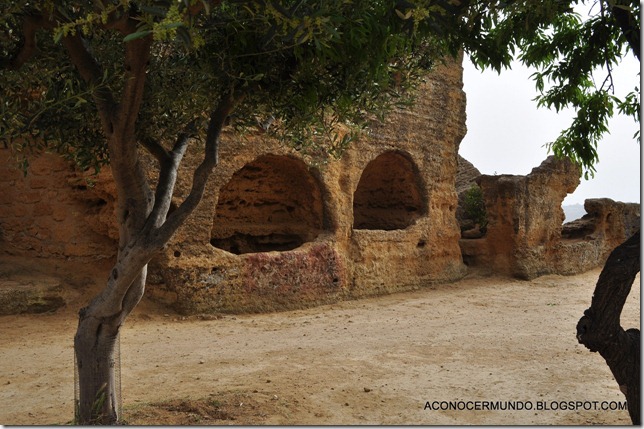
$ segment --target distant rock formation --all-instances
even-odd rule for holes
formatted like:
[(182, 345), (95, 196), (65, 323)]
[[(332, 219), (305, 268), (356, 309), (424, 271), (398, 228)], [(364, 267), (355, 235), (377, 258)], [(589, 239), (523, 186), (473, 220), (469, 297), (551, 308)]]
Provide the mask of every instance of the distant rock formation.
[(488, 225), (486, 235), (478, 239), (463, 238), (460, 242), (464, 260), (468, 265), (485, 267), (496, 273), (503, 273), (524, 279), (530, 279), (547, 274), (574, 274), (589, 270), (602, 264), (612, 249), (629, 237), (639, 225), (639, 204), (617, 203), (609, 199), (586, 200), (587, 215), (581, 220), (562, 226), (565, 217), (561, 205), (567, 194), (574, 192), (579, 183), (579, 169), (571, 162), (550, 156), (541, 165), (525, 176), (514, 175), (482, 176), (477, 180), (483, 192), (487, 214)]
[(466, 159), (459, 155), (457, 164), (458, 168), (455, 184), (456, 191), (459, 196), (464, 192), (471, 188), (474, 185), (478, 186), (476, 181), (481, 174), (481, 172), (470, 162)]

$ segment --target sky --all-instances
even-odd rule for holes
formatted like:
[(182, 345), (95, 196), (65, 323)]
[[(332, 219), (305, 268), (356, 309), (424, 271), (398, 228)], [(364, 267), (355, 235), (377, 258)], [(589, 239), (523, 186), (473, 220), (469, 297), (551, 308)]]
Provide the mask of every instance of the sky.
[[(537, 107), (534, 98), (538, 95), (531, 77), (532, 71), (518, 63), (500, 75), (493, 71), (479, 72), (466, 57), (464, 63), (464, 90), (467, 96), (467, 134), (460, 146), (459, 154), (472, 163), (484, 174), (514, 174), (525, 175), (540, 164), (549, 154), (545, 144), (556, 139), (560, 131), (568, 127), (573, 116), (572, 112), (557, 112)], [(610, 198), (617, 201), (640, 203), (640, 185), (641, 149), (633, 135), (638, 129), (638, 125), (630, 118), (615, 115), (609, 123), (610, 133), (598, 144), (599, 162), (596, 166), (595, 177), (586, 181), (583, 177), (575, 192), (567, 196), (562, 205), (581, 204), (588, 198)], [(640, 86), (638, 73), (640, 69), (639, 62), (629, 54), (613, 73), (616, 90), (616, 95), (625, 94)]]

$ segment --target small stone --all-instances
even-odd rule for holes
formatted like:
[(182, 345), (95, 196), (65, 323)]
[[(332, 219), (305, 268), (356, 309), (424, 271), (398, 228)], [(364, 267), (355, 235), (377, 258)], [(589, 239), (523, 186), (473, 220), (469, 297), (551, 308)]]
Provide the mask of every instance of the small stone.
[(364, 392), (370, 392), (372, 389), (365, 387), (364, 388)]
[(200, 360), (199, 363), (199, 364), (203, 364), (206, 362), (204, 360)]

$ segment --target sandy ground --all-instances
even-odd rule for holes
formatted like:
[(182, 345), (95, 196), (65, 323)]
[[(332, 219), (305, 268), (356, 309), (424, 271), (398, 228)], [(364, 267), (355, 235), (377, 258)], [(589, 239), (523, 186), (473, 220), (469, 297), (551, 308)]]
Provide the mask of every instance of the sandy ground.
[[(575, 325), (589, 304), (600, 269), (574, 277), (546, 276), (530, 282), (473, 274), (454, 284), (438, 285), (417, 291), (274, 314), (183, 318), (145, 299), (128, 320), (121, 333), (121, 366), (124, 418), (130, 424), (404, 424), (436, 425), (469, 424), (631, 424), (627, 411), (583, 410), (584, 406), (625, 400), (603, 359), (576, 343)], [(74, 388), (72, 340), (78, 311), (87, 298), (87, 285), (101, 281), (89, 267), (75, 267), (70, 278), (70, 266), (47, 267), (48, 275), (65, 277), (71, 286), (67, 306), (53, 314), (0, 316), (0, 424), (61, 425), (72, 421)], [(428, 410), (424, 405), (437, 401), (461, 401), (471, 408), (476, 400), (509, 402), (533, 410)], [(640, 289), (639, 276), (622, 315), (622, 327), (640, 327)], [(570, 401), (588, 401), (579, 409), (554, 410), (556, 405)]]

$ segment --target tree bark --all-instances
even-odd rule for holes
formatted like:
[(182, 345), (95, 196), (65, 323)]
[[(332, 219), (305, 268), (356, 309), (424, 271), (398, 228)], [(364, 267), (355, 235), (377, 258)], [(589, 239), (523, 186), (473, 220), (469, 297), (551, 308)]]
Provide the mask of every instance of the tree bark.
[[(114, 425), (120, 420), (117, 410), (117, 395), (114, 370), (115, 356), (115, 347), (120, 328), (127, 317), (143, 296), (147, 271), (147, 263), (153, 253), (135, 249), (131, 254), (133, 258), (118, 258), (127, 260), (117, 262), (108, 281), (106, 288), (97, 295), (88, 306), (80, 310), (78, 328), (74, 340), (79, 386), (79, 399), (76, 410), (76, 422), (83, 425), (97, 424)], [(123, 278), (119, 281), (119, 267), (130, 272), (122, 272)]]
[(613, 250), (606, 262), (598, 280), (591, 302), (591, 307), (585, 311), (577, 326), (577, 340), (592, 352), (599, 352), (608, 365), (627, 401), (629, 414), (633, 424), (637, 425), (641, 424), (640, 405), (640, 330), (633, 328), (625, 331), (620, 324), (620, 316), (627, 297), (637, 274), (640, 270), (640, 233), (639, 231), (625, 242)]

